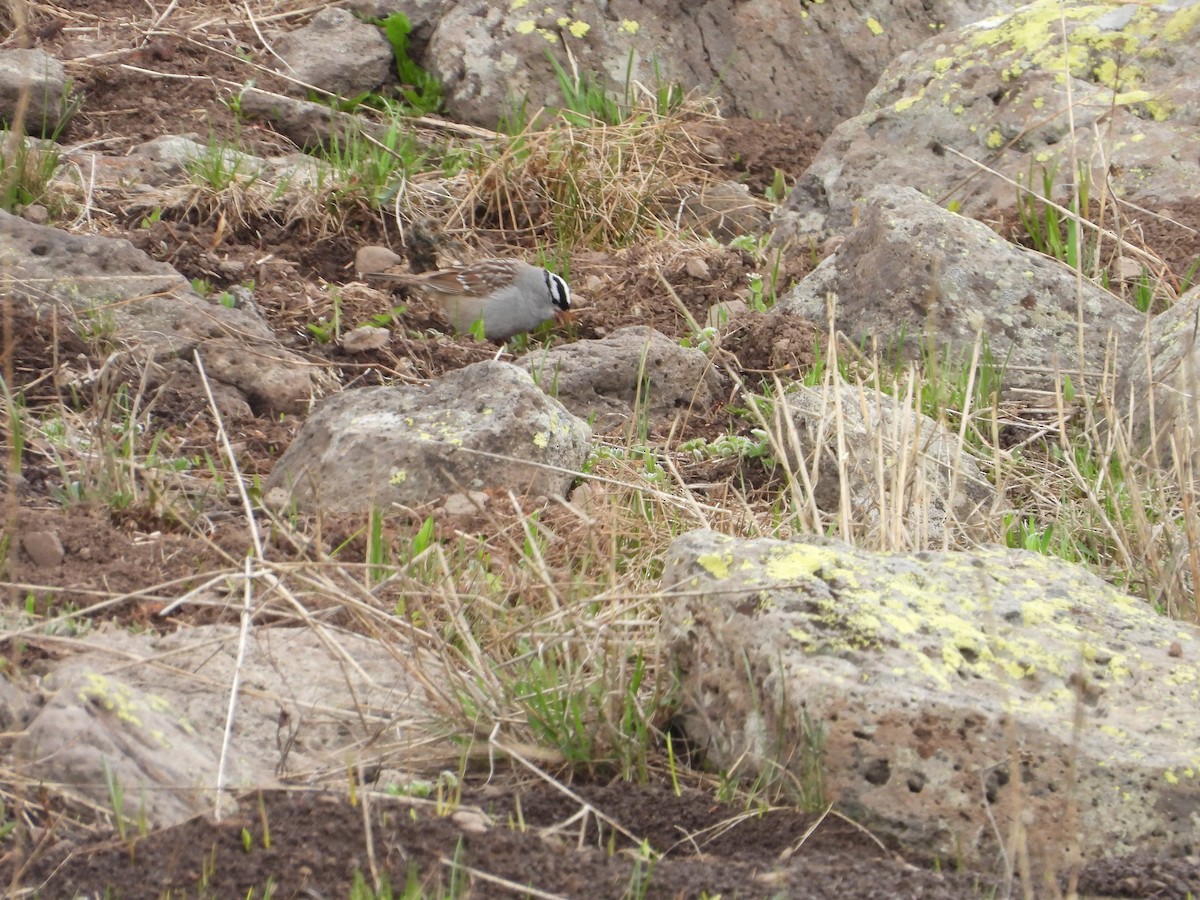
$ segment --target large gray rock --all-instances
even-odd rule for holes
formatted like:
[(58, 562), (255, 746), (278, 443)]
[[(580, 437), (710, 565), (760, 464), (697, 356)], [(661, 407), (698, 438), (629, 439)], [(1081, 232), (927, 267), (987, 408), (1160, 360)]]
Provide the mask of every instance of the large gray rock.
[(1153, 317), (1148, 326), (1148, 344), (1132, 355), (1119, 377), (1114, 394), (1113, 418), (1119, 431), (1129, 436), (1134, 454), (1144, 455), (1157, 466), (1171, 467), (1179, 454), (1189, 458), (1200, 449), (1200, 333), (1197, 326), (1200, 314), (1200, 286), (1184, 294), (1167, 310)]
[(1196, 684), (1200, 682), (1200, 643), (1195, 628), (1166, 618), (1080, 569), (1033, 553), (992, 548), (969, 553), (873, 554), (824, 538), (743, 541), (700, 530), (675, 539), (666, 557), (662, 630), (681, 689), (681, 721), (689, 739), (718, 767), (777, 779), (781, 766), (812, 792), (823, 774), (825, 795), (859, 822), (922, 853), (975, 866), (994, 865), (1019, 820), (1039, 871), (1065, 871), (1075, 847), (1087, 858), (1139, 851), (1170, 854), (1194, 849), (1200, 794), (1200, 722), (1195, 715)]
[(631, 424), (642, 415), (651, 426), (667, 425), (677, 417), (704, 414), (716, 403), (719, 380), (707, 356), (697, 349), (685, 348), (648, 326), (635, 326), (619, 329), (601, 340), (585, 340), (530, 353), (516, 363), (575, 415), (591, 421), (600, 433)]
[[(1085, 281), (1080, 285), (1071, 269), (1045, 256), (1011, 245), (983, 224), (946, 211), (913, 189), (884, 186), (870, 192), (858, 226), (848, 233), (840, 248), (780, 301), (778, 309), (799, 313), (823, 324), (827, 319), (827, 297), (835, 298), (837, 326), (856, 342), (876, 342), (884, 350), (899, 344), (907, 358), (919, 358), (923, 342), (961, 362), (969, 362), (978, 335), (982, 333), (997, 368), (1006, 365), (1002, 387), (1054, 391), (1057, 374), (1069, 375), (1078, 388), (1081, 384), (1080, 346), (1083, 350), (1082, 369), (1096, 377), (1107, 365), (1111, 336), (1118, 362), (1135, 352), (1146, 317), (1107, 292)], [(1077, 331), (1082, 317), (1083, 339)]]
[(64, 125), (71, 111), (71, 107), (65, 70), (60, 62), (40, 49), (9, 49), (0, 51), (0, 121), (7, 127), (11, 127), (23, 95), (28, 98), (22, 125), (25, 133), (46, 136), (52, 135)]
[(346, 391), (327, 399), (308, 420), (273, 470), (266, 484), (272, 502), (294, 502), (304, 509), (353, 510), (419, 505), (461, 491), (495, 489), (523, 495), (564, 495), (587, 456), (591, 428), (541, 391), (527, 373), (508, 363), (485, 361), (461, 368), (423, 386), (372, 387)]
[[(304, 411), (321, 386), (312, 366), (282, 347), (262, 317), (198, 297), (185, 278), (168, 264), (156, 262), (125, 240), (75, 234), (34, 224), (0, 210), (0, 268), (9, 280), (6, 284), (15, 302), (27, 304), (39, 315), (49, 315), (53, 308), (70, 313), (77, 329), (92, 342), (128, 353), (136, 363), (157, 366), (157, 360), (179, 357), (189, 361), (194, 350), (214, 362), (211, 376), (239, 390), (256, 413)], [(154, 380), (161, 380), (162, 373), (151, 372)]]
[(561, 10), (537, 4), (497, 3), (474, 0), (450, 4), (435, 26), (424, 63), (444, 84), (447, 109), (455, 118), (491, 128), (514, 100), (527, 96), (529, 108), (564, 105), (546, 50), (569, 72), (573, 62), (581, 73), (598, 73), (609, 90), (621, 97), (631, 83), (651, 87), (678, 81), (687, 89), (698, 87), (720, 96), (727, 114), (808, 116), (823, 131), (859, 111), (862, 99), (892, 57), (926, 39), (932, 27), (957, 26), (1011, 5), (1003, 0), (857, 0), (852, 9), (842, 4), (758, 0), (679, 3), (662, 0), (589, 0), (571, 5), (568, 21), (560, 24)]
[[(282, 780), (301, 772), (306, 782), (328, 779), (344, 784), (347, 765), (368, 764), (388, 752), (379, 737), (396, 718), (420, 722), (429, 715), (429, 696), (398, 661), (396, 655), (417, 656), (415, 649), (347, 633), (338, 633), (335, 640), (310, 628), (259, 628), (251, 632), (244, 660), (238, 660), (238, 628), (226, 626), (196, 626), (166, 635), (103, 629), (76, 642), (76, 654), (51, 662), (41, 682), (40, 703), (23, 713), (28, 722), (3, 757), (5, 766), (112, 810), (105, 768), (124, 794), (124, 814), (135, 821), (143, 815), (150, 826), (164, 826), (213, 810), (231, 685), (236, 667), (242, 678), (224, 783), (232, 791), (280, 785)], [(421, 666), (423, 680), (435, 679), (435, 663), (427, 661)], [(388, 710), (381, 718), (370, 710)]]
[(283, 74), (294, 80), (289, 89), (304, 97), (314, 87), (339, 97), (350, 98), (376, 90), (389, 76), (393, 63), (393, 54), (387, 39), (379, 28), (362, 21), (348, 11), (334, 7), (327, 7), (316, 14), (308, 25), (279, 36), (272, 45), (275, 53), (284, 63)]
[[(1200, 190), (1200, 78), (1200, 21), (1193, 0), (1138, 4), (1101, 0), (1038, 0), (1011, 13), (942, 32), (890, 63), (859, 114), (836, 127), (780, 212), (780, 235), (841, 231), (850, 225), (864, 195), (876, 184), (910, 185), (942, 203), (955, 199), (964, 213), (976, 217), (1016, 207), (1017, 189), (947, 150), (957, 151), (1012, 179), (1027, 182), (1033, 170), (1035, 193), (1042, 193), (1039, 166), (1056, 168), (1059, 186), (1071, 183), (1071, 156), (1091, 165), (1092, 197), (1099, 197), (1102, 183), (1116, 194), (1169, 217), (1171, 204)], [(1069, 78), (1063, 54), (1070, 56)], [(1065, 186), (1055, 196), (1065, 200)]]

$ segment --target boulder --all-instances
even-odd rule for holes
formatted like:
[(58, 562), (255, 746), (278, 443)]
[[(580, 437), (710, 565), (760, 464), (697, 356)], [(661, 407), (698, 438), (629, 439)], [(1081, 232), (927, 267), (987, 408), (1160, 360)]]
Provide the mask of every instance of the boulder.
[(38, 315), (49, 315), (54, 308), (67, 311), (74, 320), (76, 329), (92, 343), (127, 353), (135, 365), (151, 364), (152, 383), (162, 383), (169, 377), (161, 363), (179, 357), (190, 363), (194, 350), (211, 366), (210, 376), (238, 390), (257, 413), (304, 411), (321, 386), (312, 366), (280, 345), (264, 319), (244, 309), (232, 308), (200, 297), (173, 267), (153, 260), (126, 240), (74, 234), (33, 223), (0, 211), (0, 258), (16, 302), (28, 305)]
[[(262, 628), (252, 631), (244, 659), (239, 658), (236, 626), (193, 626), (167, 635), (104, 628), (75, 642), (76, 654), (49, 662), (37, 707), (22, 714), (27, 722), (4, 763), (36, 779), (61, 785), (103, 808), (112, 809), (109, 779), (123, 791), (125, 816), (159, 828), (213, 810), (229, 700), (228, 687), (237, 668), (242, 680), (226, 768), (226, 787), (237, 793), (251, 787), (277, 786), (297, 772), (309, 783), (314, 771), (324, 771), (344, 787), (347, 767), (373, 754), (362, 747), (376, 741), (393, 715), (423, 717), (430, 698), (396, 661), (397, 646), (343, 631), (334, 640), (310, 628)], [(432, 663), (423, 669), (422, 679), (434, 678)], [(387, 708), (382, 719), (369, 710)]]
[(1200, 443), (1200, 343), (1197, 325), (1200, 314), (1200, 286), (1188, 291), (1168, 309), (1150, 319), (1148, 325), (1148, 347), (1130, 356), (1117, 382), (1114, 394), (1114, 421), (1120, 422), (1118, 430), (1129, 435), (1134, 453), (1145, 456), (1156, 465), (1169, 469), (1179, 457), (1190, 459)]
[(504, 4), (475, 0), (450, 4), (437, 21), (422, 61), (444, 84), (446, 108), (453, 118), (492, 128), (505, 111), (525, 97), (529, 108), (565, 105), (557, 77), (546, 55), (553, 55), (565, 71), (596, 74), (602, 87), (619, 97), (641, 84), (652, 90), (675, 82), (720, 96), (726, 114), (765, 117), (780, 115), (808, 117), (823, 131), (856, 112), (890, 59), (922, 42), (934, 28), (956, 27), (1011, 5), (1005, 0), (860, 0), (852, 10), (837, 4), (806, 3), (799, 6), (787, 0), (743, 0), (739, 2), (674, 3), (663, 0), (597, 0), (572, 5), (569, 16), (557, 8), (515, 2)]
[(1110, 351), (1120, 362), (1136, 351), (1146, 317), (1105, 290), (1078, 279), (1076, 273), (1057, 261), (1008, 243), (983, 224), (945, 210), (911, 188), (880, 187), (870, 192), (858, 226), (848, 233), (842, 245), (776, 305), (778, 310), (800, 313), (818, 323), (827, 323), (827, 298), (834, 297), (837, 326), (855, 342), (876, 343), (885, 352), (899, 347), (908, 359), (920, 359), (925, 347), (940, 357), (949, 354), (951, 366), (969, 364), (977, 338), (982, 335), (996, 371), (1003, 369), (1003, 389), (1054, 391), (1059, 375), (1069, 375), (1077, 388), (1082, 386), (1081, 371), (1096, 379), (1110, 363)]
[(306, 26), (278, 36), (273, 44), (273, 51), (284, 64), (283, 74), (294, 81), (289, 85), (292, 92), (304, 97), (314, 88), (342, 98), (352, 98), (378, 89), (389, 76), (393, 63), (392, 49), (381, 29), (364, 22), (345, 10), (334, 7), (327, 7), (319, 11)]
[(518, 496), (565, 495), (589, 451), (590, 427), (540, 390), (528, 374), (507, 362), (483, 361), (449, 373), (428, 384), (354, 389), (328, 398), (315, 410), (274, 468), (266, 484), (269, 500), (280, 505), (290, 501), (307, 510), (363, 511), (374, 507), (415, 506), (452, 494), (475, 490), (514, 491)]
[[(983, 540), (988, 539), (999, 499), (994, 488), (960, 440), (942, 424), (922, 414), (903, 401), (868, 386), (840, 383), (830, 386), (795, 385), (786, 396), (787, 424), (778, 430), (782, 444), (791, 452), (790, 471), (810, 473), (815, 506), (832, 518), (848, 501), (850, 518), (878, 547), (881, 532), (886, 533), (885, 546), (901, 536), (911, 542), (906, 549), (956, 545), (965, 538)], [(797, 475), (793, 491), (805, 490)]]
[(1144, 3), (1038, 0), (1016, 10), (938, 33), (891, 62), (857, 114), (838, 125), (795, 187), (777, 220), (777, 236), (822, 234), (850, 227), (865, 194), (881, 183), (910, 186), (943, 204), (953, 199), (967, 216), (996, 218), (1017, 206), (1017, 189), (1009, 182), (986, 174), (973, 160), (1042, 194), (1041, 169), (1055, 172), (1056, 200), (1064, 201), (1073, 176), (1071, 158), (1089, 163), (1093, 197), (1099, 198), (1103, 185), (1120, 197), (1169, 217), (1171, 205), (1200, 191), (1200, 81), (1180, 74), (1200, 71), (1200, 21), (1191, 2)]
[(693, 414), (704, 415), (717, 401), (719, 380), (708, 357), (700, 350), (683, 347), (649, 326), (633, 326), (619, 329), (601, 340), (585, 340), (531, 352), (516, 363), (535, 378), (540, 386), (575, 415), (592, 421), (596, 431), (606, 432), (635, 423), (641, 415), (651, 427), (667, 426), (677, 417)]
[(1087, 859), (1137, 851), (1169, 855), (1193, 850), (1200, 797), (1200, 722), (1194, 714), (1200, 657), (1197, 629), (1162, 616), (1081, 569), (1034, 553), (992, 547), (968, 553), (873, 554), (818, 535), (789, 542), (767, 539), (745, 541), (702, 530), (678, 537), (667, 550), (662, 631), (683, 700), (679, 721), (688, 739), (714, 765), (747, 778), (783, 778), (817, 802), (830, 801), (867, 828), (918, 852), (977, 868), (995, 865), (1020, 826), (1024, 843), (1051, 871), (1065, 872), (1075, 852)]
[(72, 111), (69, 88), (64, 68), (58, 60), (39, 49), (0, 49), (0, 120), (7, 129), (14, 123), (23, 96), (28, 98), (22, 124), (24, 133), (49, 137), (61, 130)]

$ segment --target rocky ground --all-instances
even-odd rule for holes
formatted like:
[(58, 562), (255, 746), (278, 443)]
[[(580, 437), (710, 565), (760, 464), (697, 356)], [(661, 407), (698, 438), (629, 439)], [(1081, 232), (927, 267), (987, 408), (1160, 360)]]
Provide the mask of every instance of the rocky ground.
[[(354, 790), (271, 792), (247, 799), (238, 817), (220, 823), (198, 820), (141, 835), (107, 833), (42, 801), (29, 772), (0, 784), (8, 829), (0, 828), (0, 882), (45, 896), (344, 896), (355, 874), (385, 873), (398, 890), (410, 879), (433, 896), (520, 896), (609, 897), (995, 897), (995, 873), (956, 873), (953, 860), (905, 859), (849, 820), (737, 800), (720, 802), (712, 776), (689, 772), (678, 790), (662, 766), (641, 786), (600, 777), (551, 785), (510, 774), (491, 779), (485, 767), (468, 773), (451, 817), (431, 801), (374, 797), (366, 807)], [(245, 280), (228, 272), (254, 273), (256, 299), (287, 343), (347, 386), (432, 376), (497, 353), (472, 339), (420, 336), (437, 317), (415, 308), (389, 346), (366, 356), (350, 356), (306, 326), (334, 316), (328, 285), (350, 282), (357, 247), (394, 240), (383, 217), (361, 213), (331, 231), (309, 220), (231, 222), (197, 213), (148, 221), (119, 207), (94, 209), (91, 228), (104, 235), (122, 236), (191, 279), (205, 279), (219, 291)], [(64, 60), (87, 100), (60, 140), (114, 153), (160, 135), (192, 133), (201, 141), (216, 136), (265, 155), (286, 148), (270, 130), (238, 119), (226, 102), (233, 86), (250, 78), (245, 62), (202, 29), (151, 28), (141, 0), (79, 0), (65, 17), (35, 6), (35, 44)], [(96, 590), (122, 596), (227, 563), (245, 553), (246, 529), (233, 515), (208, 514), (203, 536), (148, 501), (124, 506), (58, 502), (62, 474), (46, 459), (26, 464), (22, 490), (9, 492), (15, 534), (56, 534), (66, 553), (51, 566), (22, 555), (9, 558), (7, 603), (23, 604), (28, 585), (55, 588), (55, 604), (87, 605)], [(659, 265), (686, 308), (701, 319), (712, 302), (745, 292), (745, 276), (757, 267), (751, 256), (721, 255), (703, 281), (643, 249), (581, 255), (573, 262), (573, 280), (582, 285), (595, 275), (603, 291), (581, 291), (582, 309), (564, 337), (595, 337), (629, 324), (650, 324), (675, 339), (690, 333), (677, 307), (663, 303)], [(824, 138), (800, 121), (727, 120), (713, 126), (727, 152), (718, 169), (760, 195), (779, 169), (791, 179), (804, 170)], [(53, 371), (64, 358), (99, 370), (104, 361), (94, 345), (17, 310), (11, 320), (14, 372), (31, 408), (61, 401)], [(1095, 896), (1182, 897), (1200, 880), (1200, 863), (1135, 857), (1092, 864), (1084, 870), (1078, 889)], [(216, 435), (201, 397), (169, 394), (158, 399), (152, 417), (179, 456), (215, 447)], [(301, 424), (298, 417), (260, 417), (237, 423), (233, 433), (247, 477), (266, 476)], [(153, 595), (125, 603), (105, 615), (125, 628), (174, 630), (232, 615), (186, 610), (165, 622), (155, 616), (166, 598)], [(804, 360), (777, 358), (781, 334), (750, 325), (737, 357), (744, 371), (788, 370)], [(67, 650), (33, 639), (0, 644), (9, 671), (35, 670), (39, 660)], [(333, 519), (323, 523), (330, 546), (347, 539), (362, 558), (361, 522)], [(381, 311), (370, 296), (347, 294), (338, 315), (363, 322)], [(715, 435), (734, 427), (729, 416), (716, 413), (693, 421), (693, 435)], [(820, 255), (818, 251), (789, 262), (785, 276), (797, 280)], [(642, 854), (643, 842), (665, 856), (651, 863)], [(35, 845), (25, 839), (30, 824), (44, 837)], [(245, 24), (230, 37), (254, 43)], [(257, 73), (258, 85), (271, 88), (271, 77)]]

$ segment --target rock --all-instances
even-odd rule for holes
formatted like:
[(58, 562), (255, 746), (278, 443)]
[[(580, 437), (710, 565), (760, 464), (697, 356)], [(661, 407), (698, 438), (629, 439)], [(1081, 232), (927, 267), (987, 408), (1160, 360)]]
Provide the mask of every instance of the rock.
[(293, 80), (288, 87), (291, 92), (305, 97), (313, 87), (339, 97), (350, 98), (377, 90), (392, 72), (393, 56), (391, 46), (379, 28), (363, 22), (348, 11), (328, 6), (316, 14), (308, 25), (277, 37), (273, 47), (275, 54), (286, 64), (282, 74)]
[(813, 478), (813, 500), (822, 513), (837, 514), (845, 497), (851, 508), (850, 519), (869, 533), (907, 534), (915, 547), (958, 545), (964, 540), (988, 540), (998, 501), (995, 489), (957, 438), (942, 425), (892, 397), (862, 385), (839, 383), (831, 388), (793, 385), (787, 395), (788, 422), (779, 429), (780, 445), (801, 452), (804, 458), (789, 460), (789, 471), (797, 472), (800, 465)]
[(258, 412), (302, 412), (324, 383), (304, 359), (283, 349), (263, 320), (248, 310), (232, 308), (199, 297), (184, 278), (169, 265), (156, 262), (128, 241), (76, 234), (36, 225), (0, 210), (0, 257), (11, 280), (13, 298), (43, 315), (54, 305), (73, 314), (77, 328), (94, 341), (118, 348), (139, 363), (151, 363), (151, 382), (160, 383), (169, 375), (157, 363), (178, 357), (190, 360), (193, 350), (199, 349), (212, 377), (238, 389)]
[[(1193, 811), (1200, 803), (1200, 768), (1195, 757), (1200, 725), (1194, 714), (1194, 687), (1200, 675), (1195, 653), (1172, 659), (1167, 650), (1174, 640), (1194, 649), (1198, 635), (1193, 627), (1157, 614), (1083, 570), (1033, 553), (993, 548), (967, 553), (873, 554), (818, 535), (788, 542), (767, 539), (743, 541), (700, 530), (675, 539), (666, 556), (662, 629), (684, 701), (680, 721), (688, 739), (718, 769), (736, 765), (743, 778), (779, 777), (778, 767), (787, 767), (798, 785), (833, 800), (858, 823), (915, 851), (978, 868), (994, 864), (1019, 818), (1037, 870), (1062, 872), (1077, 846), (1087, 858), (1139, 850), (1170, 856), (1194, 845)], [(1069, 830), (1072, 812), (1078, 813), (1078, 834)]]
[(584, 340), (527, 354), (516, 363), (536, 378), (537, 382), (576, 416), (593, 420), (595, 429), (603, 433), (633, 423), (638, 416), (644, 416), (652, 427), (666, 426), (677, 417), (691, 413), (704, 414), (717, 402), (718, 379), (707, 356), (699, 350), (684, 348), (649, 326), (633, 326), (619, 329), (601, 340)]
[(361, 281), (365, 276), (380, 273), (403, 263), (404, 259), (389, 248), (375, 245), (367, 245), (359, 248), (355, 256), (355, 276)]
[(21, 546), (37, 567), (45, 569), (54, 568), (61, 564), (65, 556), (65, 550), (57, 534), (50, 531), (29, 531), (21, 535)]
[[(964, 215), (997, 219), (1016, 206), (1017, 190), (1009, 183), (986, 174), (954, 150), (1010, 178), (1027, 182), (1032, 171), (1035, 193), (1041, 190), (1040, 168), (1056, 168), (1060, 202), (1072, 177), (1070, 159), (1097, 161), (1090, 177), (1095, 197), (1102, 183), (1118, 197), (1157, 210), (1200, 190), (1200, 85), (1178, 73), (1200, 71), (1200, 29), (1192, 3), (1167, 2), (1130, 5), (1039, 0), (991, 19), (940, 32), (892, 62), (868, 96), (861, 113), (837, 126), (790, 196), (777, 221), (778, 236), (818, 234), (849, 228), (862, 197), (876, 184), (913, 186), (942, 203), (955, 199)], [(1071, 55), (1069, 96), (1063, 57)]]
[(564, 495), (587, 456), (590, 429), (555, 400), (546, 396), (525, 372), (508, 363), (485, 361), (459, 369), (423, 386), (374, 387), (346, 391), (324, 401), (307, 421), (266, 481), (266, 489), (286, 488), (290, 499), (306, 509), (349, 511), (418, 505), (458, 491), (495, 489), (523, 496)]
[(296, 355), (279, 347), (257, 345), (251, 353), (245, 341), (238, 338), (225, 338), (215, 337), (203, 342), (197, 349), (208, 376), (237, 389), (247, 398), (252, 409), (263, 414), (278, 412), (299, 413), (307, 411), (314, 398), (314, 385), (311, 372), (301, 364)]
[(800, 98), (818, 128), (827, 130), (855, 112), (889, 60), (924, 40), (934, 28), (959, 26), (1009, 6), (1005, 0), (860, 0), (850, 18), (838, 4), (807, 3), (801, 8), (785, 0), (745, 0), (735, 3), (675, 3), (653, 0), (612, 5), (598, 1), (573, 4), (569, 19), (550, 6), (469, 1), (445, 5), (421, 60), (443, 83), (447, 110), (454, 119), (492, 128), (513, 98), (525, 98), (529, 108), (563, 106), (559, 85), (545, 52), (553, 53), (565, 70), (599, 74), (601, 86), (622, 97), (630, 84), (700, 86), (719, 95), (726, 115), (761, 116), (794, 115)]
[(688, 277), (700, 280), (707, 280), (711, 279), (711, 270), (706, 260), (702, 257), (696, 256), (692, 256), (687, 259), (684, 265), (684, 270)]
[(390, 339), (390, 333), (389, 329), (372, 326), (361, 326), (347, 332), (342, 336), (341, 343), (344, 350), (349, 353), (356, 354), (377, 350), (387, 346)]
[[(13, 746), (18, 768), (31, 777), (66, 785), (105, 808), (113, 807), (106, 786), (105, 764), (125, 794), (127, 816), (145, 818), (155, 828), (212, 810), (232, 675), (238, 662), (238, 628), (226, 626), (193, 626), (164, 636), (105, 628), (74, 642), (87, 652), (51, 661), (43, 681), (48, 697)], [(428, 697), (396, 662), (396, 652), (411, 654), (418, 665), (421, 652), (349, 633), (337, 633), (336, 643), (311, 628), (276, 628), (253, 631), (239, 669), (243, 680), (231, 742), (226, 783), (234, 789), (275, 786), (290, 773), (336, 772), (343, 786), (347, 759), (357, 759), (378, 728), (357, 704), (365, 697), (385, 698), (389, 712), (421, 717), (427, 709)], [(436, 661), (425, 659), (421, 677), (436, 680)], [(114, 667), (114, 655), (127, 663)]]
[(770, 204), (753, 197), (745, 185), (728, 182), (715, 182), (698, 189), (680, 189), (676, 195), (659, 199), (665, 216), (685, 229), (692, 229), (727, 242), (738, 236), (759, 234), (768, 226)]
[(466, 494), (458, 493), (450, 494), (444, 499), (441, 509), (443, 513), (449, 516), (472, 516), (479, 515), (486, 507), (490, 500), (489, 495), (482, 491), (471, 491)]
[(50, 212), (43, 204), (33, 203), (21, 209), (19, 214), (26, 220), (34, 224), (41, 225), (46, 225), (50, 219)]
[(1175, 462), (1173, 443), (1190, 455), (1198, 446), (1197, 405), (1200, 400), (1196, 377), (1200, 369), (1200, 337), (1197, 333), (1197, 317), (1200, 313), (1200, 286), (1187, 291), (1168, 309), (1150, 319), (1148, 335), (1149, 346), (1135, 347), (1118, 379), (1114, 394), (1114, 415), (1118, 430), (1127, 434), (1134, 453), (1145, 455), (1156, 465), (1169, 469)]
[(1079, 348), (1082, 342), (1086, 372), (1094, 376), (1104, 371), (1111, 333), (1119, 361), (1135, 351), (1145, 317), (1109, 293), (1084, 281), (1081, 287), (1084, 340), (1078, 337), (1077, 277), (1068, 267), (1034, 252), (1011, 245), (982, 224), (944, 210), (913, 189), (884, 186), (870, 192), (858, 227), (847, 234), (845, 242), (775, 306), (777, 311), (800, 313), (825, 328), (827, 296), (835, 296), (837, 326), (856, 343), (876, 341), (884, 352), (898, 344), (908, 359), (920, 359), (923, 340), (962, 364), (969, 362), (978, 333), (983, 335), (997, 370), (1005, 366), (1002, 389), (1055, 390), (1056, 371), (1068, 376), (1081, 387)]
[(387, 138), (387, 127), (351, 114), (332, 109), (327, 105), (303, 99), (288, 97), (251, 87), (243, 90), (240, 96), (242, 113), (249, 118), (266, 121), (277, 131), (301, 148), (328, 147), (335, 138), (344, 146), (351, 135), (367, 134), (380, 140)]
[(18, 686), (11, 681), (8, 673), (0, 672), (0, 731), (7, 733), (15, 733), (23, 730), (35, 711), (35, 698), (32, 693)]
[(29, 96), (22, 125), (25, 133), (49, 137), (62, 129), (72, 111), (65, 71), (61, 63), (40, 49), (0, 49), (0, 118), (7, 128), (13, 122), (22, 94)]

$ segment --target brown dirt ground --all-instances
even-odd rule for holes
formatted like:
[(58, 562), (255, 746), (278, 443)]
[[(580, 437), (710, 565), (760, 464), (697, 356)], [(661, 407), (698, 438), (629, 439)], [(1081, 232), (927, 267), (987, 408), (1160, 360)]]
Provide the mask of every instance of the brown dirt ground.
[[(581, 804), (553, 788), (508, 777), (489, 785), (470, 778), (461, 805), (482, 809), (495, 823), (481, 833), (467, 833), (454, 818), (412, 801), (376, 798), (370, 804), (371, 836), (364, 834), (364, 812), (343, 794), (273, 793), (243, 801), (240, 817), (220, 824), (197, 820), (129, 841), (57, 824), (49, 801), (16, 813), (21, 826), (0, 841), (0, 884), (41, 888), (41, 896), (247, 896), (273, 882), (276, 897), (343, 896), (354, 872), (370, 873), (371, 861), (399, 888), (410, 875), (429, 888), (451, 885), (454, 860), (476, 896), (502, 896), (495, 877), (569, 897), (991, 897), (989, 877), (935, 872), (928, 860), (904, 861), (857, 827), (830, 815), (803, 841), (814, 818), (791, 809), (751, 815), (714, 801), (714, 790), (685, 788), (678, 797), (668, 784), (581, 784), (572, 788), (638, 839), (634, 842), (587, 818), (585, 830), (570, 820)], [(224, 101), (249, 76), (235, 50), (258, 41), (237, 15), (225, 29), (212, 27), (213, 9), (180, 4), (167, 26), (151, 31), (144, 0), (77, 0), (31, 5), (29, 34), (10, 36), (3, 46), (40, 46), (64, 61), (87, 101), (61, 140), (119, 151), (161, 134), (234, 137), (257, 153), (290, 149), (270, 130), (238, 122)], [(54, 531), (65, 546), (61, 564), (41, 568), (15, 546), (6, 573), (9, 603), (31, 601), (39, 611), (179, 581), (175, 595), (200, 573), (241, 557), (248, 537), (229, 512), (233, 498), (199, 493), (189, 514), (159, 508), (153, 476), (127, 505), (59, 502), (64, 476), (51, 450), (35, 451), (6, 491), (11, 532)], [(214, 222), (166, 219), (147, 228), (115, 219), (106, 227), (194, 277), (225, 287), (223, 261), (254, 263), (269, 252), (276, 261), (258, 270), (256, 298), (293, 345), (337, 371), (344, 386), (426, 377), (493, 355), (495, 349), (463, 339), (400, 334), (382, 352), (352, 359), (312, 338), (302, 324), (329, 311), (323, 281), (347, 282), (356, 246), (385, 240), (382, 224), (365, 216), (349, 236), (315, 237), (301, 224), (260, 223), (218, 234)], [(86, 375), (99, 369), (104, 355), (69, 332), (16, 315), (5, 346), (14, 348), (14, 371), (30, 405), (87, 413), (97, 391)], [(572, 336), (589, 338), (628, 324), (649, 324), (678, 337), (686, 328), (682, 314), (664, 299), (657, 262), (633, 248), (607, 260), (580, 261), (578, 274), (623, 272), (622, 281), (578, 318)], [(724, 123), (725, 173), (760, 194), (780, 169), (790, 182), (802, 172), (824, 139), (791, 123), (736, 120)], [(1136, 857), (1092, 863), (1080, 883), (1092, 895), (1181, 898), (1200, 886), (1200, 863)], [(802, 323), (764, 321), (752, 315), (740, 319), (725, 349), (749, 377), (794, 371), (811, 359), (812, 330)], [(151, 416), (172, 456), (190, 456), (215, 445), (209, 417), (195, 397), (178, 392), (159, 395)], [(725, 256), (704, 282), (688, 277), (681, 262), (662, 271), (693, 317), (742, 288), (753, 261)], [(229, 423), (244, 472), (264, 475), (294, 434), (297, 421), (252, 420)], [(103, 613), (137, 627), (164, 627), (153, 615), (167, 596), (152, 592)], [(1181, 273), (1200, 252), (1196, 240), (1177, 230), (1147, 238)], [(0, 641), (1, 661), (18, 670), (24, 658), (48, 651), (34, 643)], [(361, 321), (381, 311), (347, 293), (343, 315)], [(354, 526), (332, 521), (323, 532), (328, 548), (347, 540)], [(698, 416), (693, 434), (726, 429), (730, 421)], [(637, 861), (641, 840), (666, 856), (652, 866)], [(782, 274), (787, 281), (802, 278), (812, 261), (800, 259)], [(1200, 219), (1200, 207), (1174, 211), (1184, 221)], [(274, 3), (272, 10), (302, 9), (303, 3)], [(129, 66), (171, 74), (155, 80)], [(269, 76), (254, 74), (260, 87), (277, 87)], [(417, 308), (411, 326), (431, 324)], [(264, 847), (263, 822), (270, 823), (270, 849)], [(168, 627), (186, 626), (186, 613)]]

